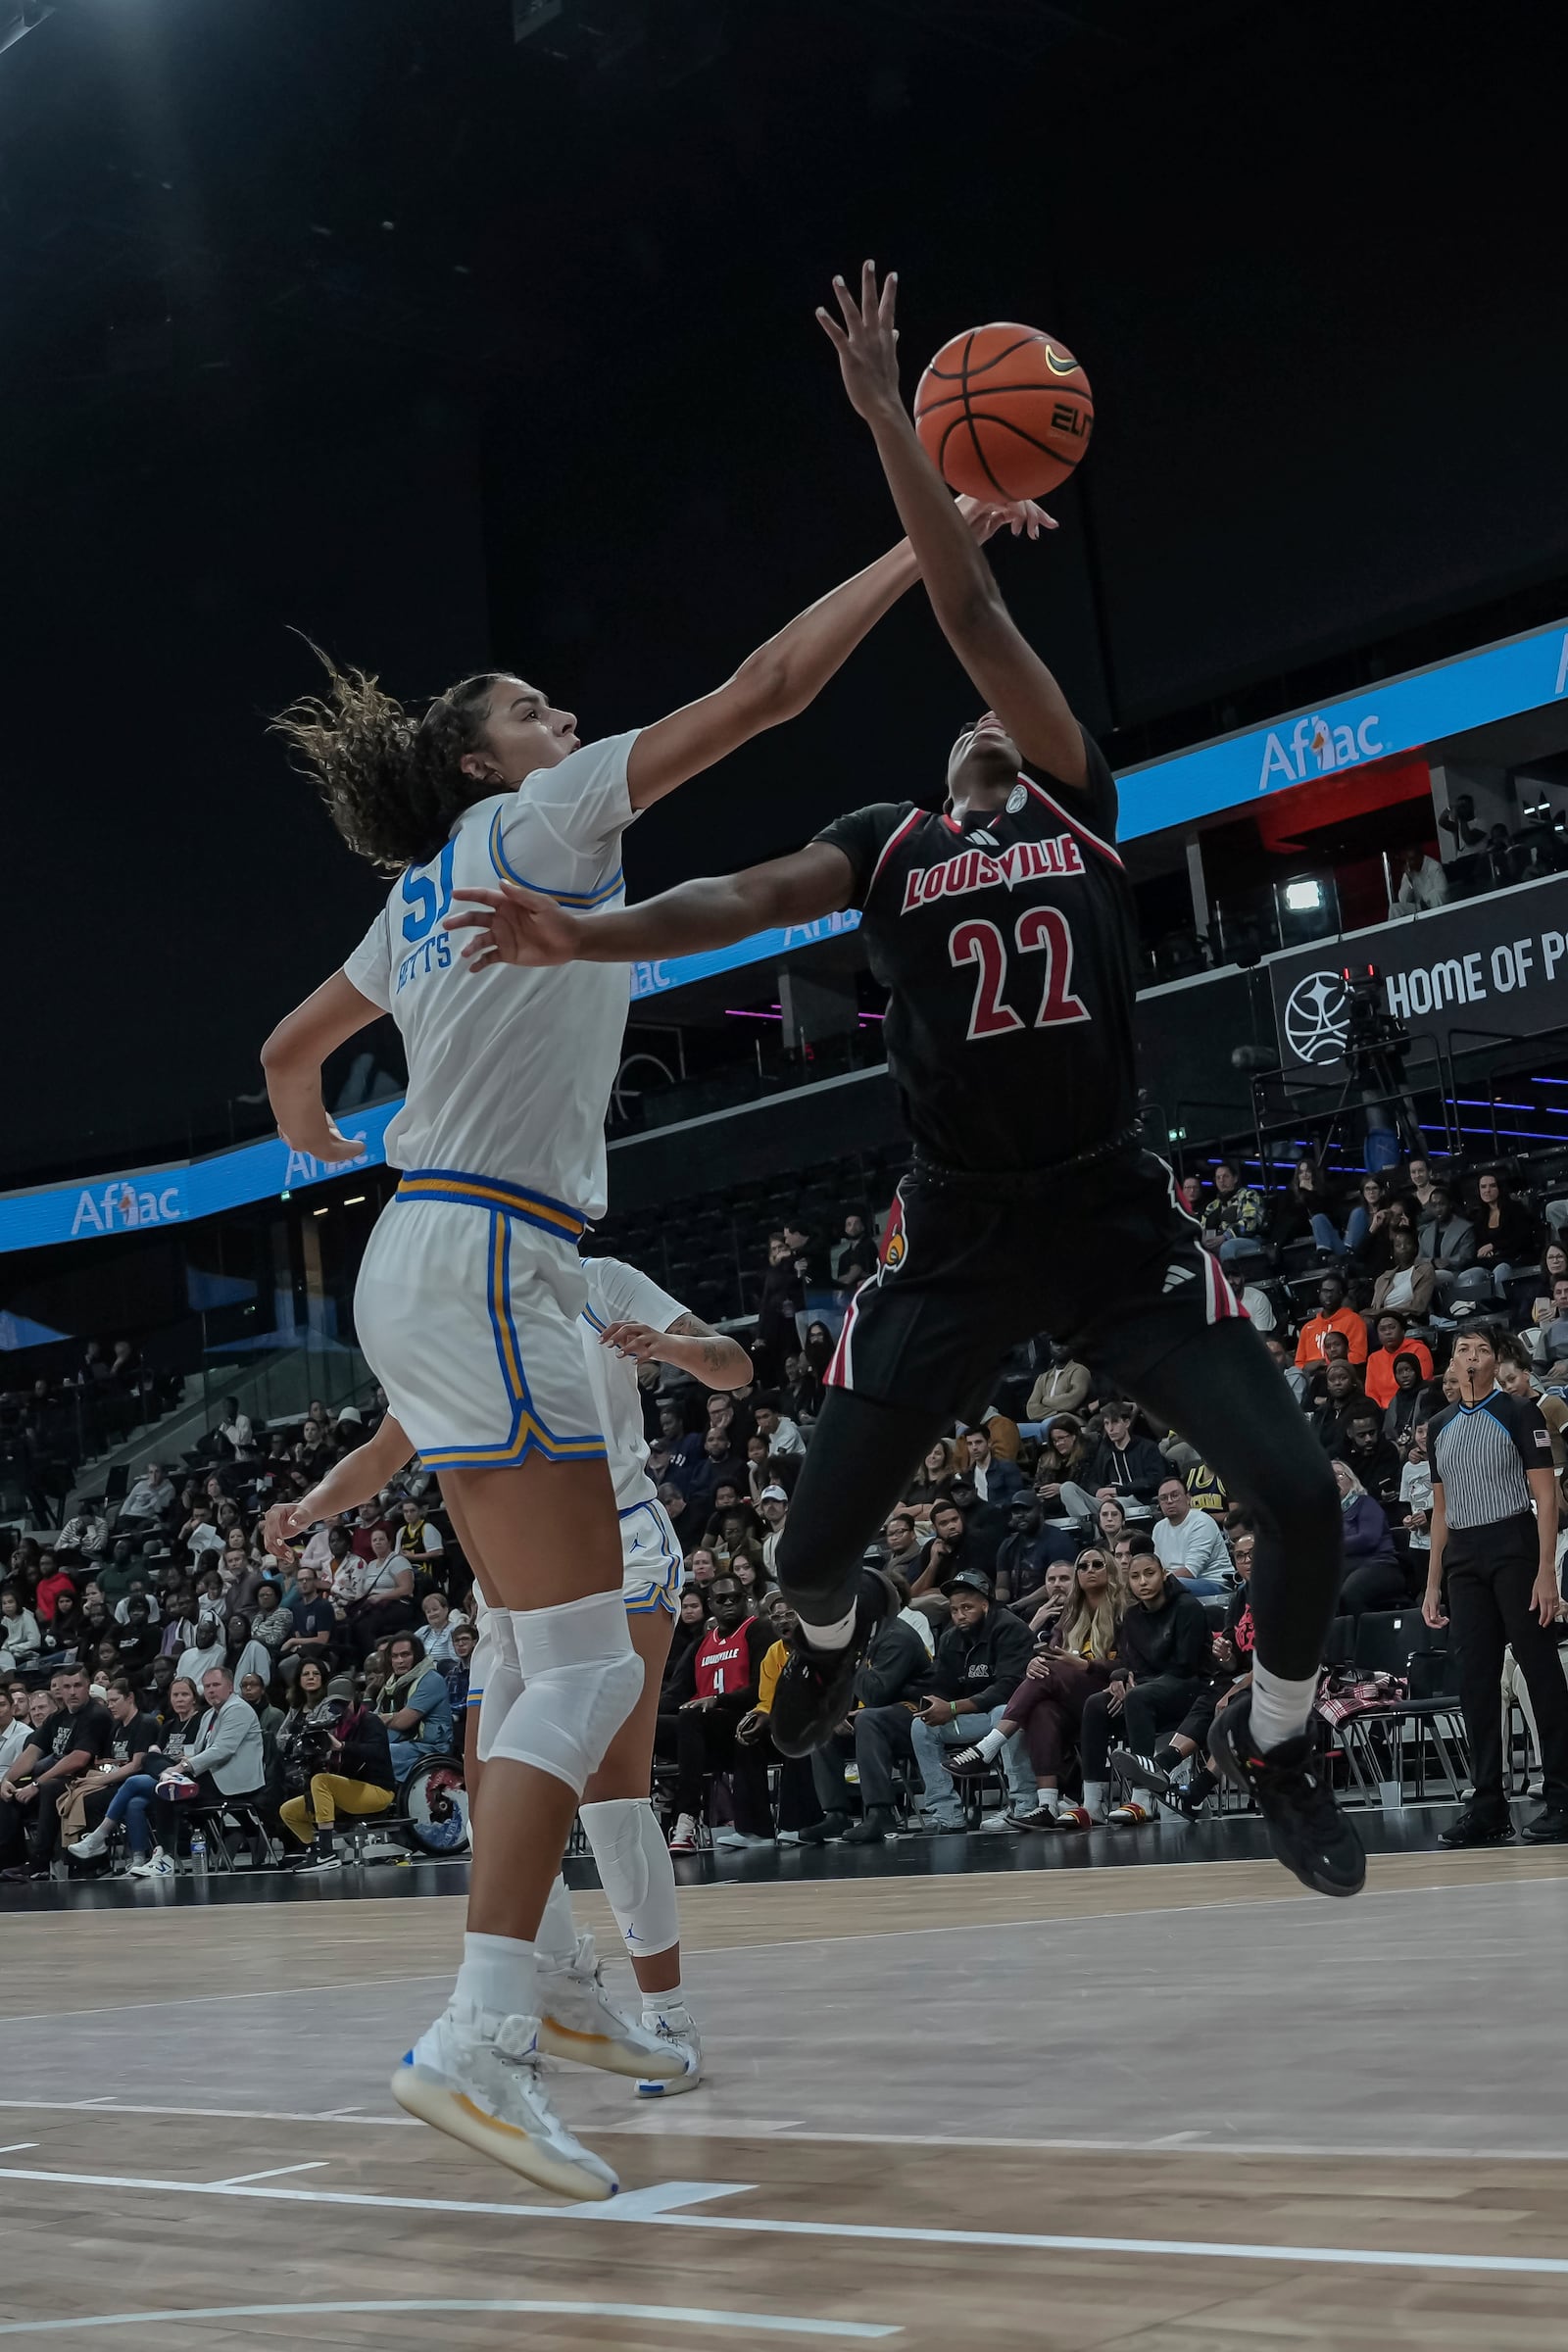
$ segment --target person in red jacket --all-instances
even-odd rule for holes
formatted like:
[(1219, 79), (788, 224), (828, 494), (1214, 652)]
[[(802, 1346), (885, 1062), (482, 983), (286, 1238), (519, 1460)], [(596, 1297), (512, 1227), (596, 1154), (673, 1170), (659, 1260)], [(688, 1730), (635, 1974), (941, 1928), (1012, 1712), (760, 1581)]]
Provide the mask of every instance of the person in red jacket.
[[(712, 1777), (725, 1770), (733, 1774), (736, 1818), (733, 1829), (716, 1833), (715, 1843), (749, 1845), (773, 1843), (765, 1755), (760, 1747), (736, 1741), (737, 1727), (758, 1705), (761, 1660), (774, 1640), (772, 1630), (748, 1613), (747, 1595), (728, 1573), (714, 1577), (707, 1592), (712, 1623), (692, 1654), (689, 1673), (674, 1686), (679, 1702), (674, 1713), (659, 1716), (659, 1746), (674, 1749), (677, 1773), (674, 1794), (676, 1821), (669, 1841), (671, 1852), (695, 1851), (698, 1826)], [(689, 1678), (691, 1695), (681, 1695)]]
[(40, 1571), (33, 1603), (37, 1616), (52, 1621), (57, 1600), (62, 1592), (75, 1592), (74, 1581), (64, 1569), (59, 1567), (54, 1552), (45, 1551), (40, 1558)]

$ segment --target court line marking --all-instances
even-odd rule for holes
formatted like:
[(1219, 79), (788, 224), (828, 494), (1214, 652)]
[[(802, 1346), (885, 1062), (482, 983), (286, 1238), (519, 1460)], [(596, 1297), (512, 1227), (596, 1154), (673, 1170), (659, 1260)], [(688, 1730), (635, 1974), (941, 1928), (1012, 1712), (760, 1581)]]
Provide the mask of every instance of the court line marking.
[[(695, 2212), (650, 2214), (642, 2226), (658, 2229), (692, 2229), (890, 2244), (949, 2245), (964, 2249), (1154, 2256), (1312, 2266), (1472, 2273), (1515, 2277), (1568, 2277), (1568, 2258), (1269, 2244), (987, 2230), (725, 2216)], [(0, 2167), (0, 2179), (189, 2196), (195, 2194), (349, 2207), (560, 2221), (565, 2215), (586, 2222), (602, 2217), (594, 2205), (545, 2207), (359, 2192), (232, 2185), (133, 2176), (114, 2176)]]
[[(688, 1951), (690, 1960), (717, 1959), (739, 1953), (904, 1937), (1094, 1926), (1132, 1918), (1151, 1919), (1238, 1907), (1238, 1898), (1213, 1896), (1210, 1900), (999, 1921), (969, 1920), (754, 1940)], [(24, 2022), (54, 2022), (81, 2017), (247, 2000), (292, 1998), (305, 1993), (329, 1993), (373, 1986), (451, 1983), (453, 1969), (442, 1971), (220, 1993), (31, 2013), (9, 2013), (0, 2008), (0, 2025)], [(1375, 1900), (1423, 1894), (1495, 1893), (1500, 1888), (1561, 1887), (1561, 1877), (1541, 1873), (1512, 1880), (1464, 1882), (1456, 1886), (1442, 1882), (1396, 1887), (1371, 1887), (1361, 1896), (1361, 1908)], [(1306, 1889), (1239, 1899), (1250, 1908), (1292, 1907), (1310, 1898)], [(994, 1880), (1029, 1881), (1043, 1873), (964, 1873), (966, 1883)], [(798, 1893), (802, 1885), (881, 1885), (877, 1882), (791, 1882), (783, 1890)], [(1119, 1871), (1169, 1871), (1177, 1865), (1119, 1865)], [(1256, 1867), (1252, 1861), (1202, 1865), (1203, 1869)], [(899, 1879), (900, 1886), (922, 1882)]]
[(690, 2180), (673, 2180), (652, 2184), (633, 2191), (619, 2192), (612, 2199), (587, 2201), (567, 2208), (567, 2213), (581, 2218), (621, 2222), (645, 2221), (696, 2203), (752, 2192), (760, 2184)]
[(22, 2141), (13, 2143), (6, 2143), (0, 2147), (0, 2154), (26, 2151), (36, 2147), (40, 2143)]
[[(1358, 2144), (1225, 2139), (1209, 2136), (1193, 2143), (1203, 2154), (1359, 2161), (1394, 2160), (1433, 2162), (1558, 2163), (1568, 2161), (1568, 2149)], [(791, 2125), (697, 2118), (688, 2110), (664, 2104), (631, 2122), (594, 2122), (593, 2135), (672, 2136), (745, 2140), (794, 2139), (802, 2143), (906, 2146), (909, 2132), (853, 2133), (811, 2131)], [(77, 2113), (165, 2116), (182, 2120), (282, 2121), (317, 2125), (337, 2120), (336, 2112), (207, 2109), (187, 2106), (120, 2103), (105, 2107), (48, 2099), (0, 2098), (0, 2107), (66, 2116)], [(920, 2145), (1017, 2152), (1159, 2154), (1172, 2152), (1162, 2139), (936, 2134), (921, 2132)], [(353, 2117), (357, 2127), (425, 2129), (416, 2118), (402, 2115), (360, 2115)], [(19, 2149), (40, 2143), (15, 2143)]]
[(691, 2307), (577, 2301), (421, 2298), (396, 2301), (349, 2300), (300, 2304), (270, 2304), (111, 2314), (0, 2324), (0, 2335), (60, 2331), (79, 2328), (219, 2321), (255, 2317), (295, 2317), (347, 2314), (469, 2313), (605, 2317), (859, 2340), (884, 2339), (904, 2332), (895, 2326), (791, 2317), (772, 2313), (722, 2311)]
[(222, 2186), (242, 2185), (255, 2181), (278, 2178), (306, 2170), (326, 2168), (327, 2160), (310, 2160), (272, 2168), (242, 2176), (231, 2176), (216, 2184)]

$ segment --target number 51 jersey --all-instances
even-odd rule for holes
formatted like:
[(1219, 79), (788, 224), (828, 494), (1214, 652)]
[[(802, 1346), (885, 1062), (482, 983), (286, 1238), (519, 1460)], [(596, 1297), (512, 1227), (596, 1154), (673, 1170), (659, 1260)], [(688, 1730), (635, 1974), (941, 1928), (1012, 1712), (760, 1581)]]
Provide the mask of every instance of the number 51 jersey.
[(929, 1158), (959, 1169), (1014, 1172), (1067, 1160), (1132, 1127), (1136, 1114), (1133, 1019), (1137, 929), (1131, 888), (1115, 846), (1117, 791), (1104, 757), (1086, 732), (1087, 788), (1068, 786), (1026, 764), (1004, 807), (957, 821), (907, 803), (871, 805), (838, 818), (817, 836), (849, 857), (871, 968), (890, 996), (884, 1030), (888, 1061), (912, 1138)]

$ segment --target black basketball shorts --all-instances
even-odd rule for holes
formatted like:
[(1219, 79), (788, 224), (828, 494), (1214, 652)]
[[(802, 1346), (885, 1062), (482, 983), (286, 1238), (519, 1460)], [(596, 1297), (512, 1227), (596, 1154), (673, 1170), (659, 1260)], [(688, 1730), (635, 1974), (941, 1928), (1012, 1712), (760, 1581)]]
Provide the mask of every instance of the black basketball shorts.
[(920, 1404), (947, 1416), (973, 1417), (1013, 1347), (1043, 1332), (1113, 1375), (1136, 1396), (1140, 1377), (1199, 1330), (1246, 1314), (1215, 1257), (1200, 1246), (1198, 1225), (1179, 1200), (1168, 1164), (1125, 1140), (1103, 1153), (1055, 1169), (1002, 1176), (945, 1169), (919, 1156), (897, 1190), (876, 1272), (854, 1295), (827, 1377), (829, 1383), (888, 1404)]

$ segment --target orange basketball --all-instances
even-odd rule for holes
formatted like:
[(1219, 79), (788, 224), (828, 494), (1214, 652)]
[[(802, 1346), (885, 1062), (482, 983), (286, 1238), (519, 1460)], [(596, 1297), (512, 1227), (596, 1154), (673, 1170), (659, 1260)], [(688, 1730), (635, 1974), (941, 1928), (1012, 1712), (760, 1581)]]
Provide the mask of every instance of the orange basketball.
[(936, 354), (917, 385), (913, 413), (920, 440), (953, 491), (1003, 504), (1043, 497), (1070, 475), (1087, 450), (1094, 420), (1093, 394), (1085, 371), (1059, 339), (1018, 323), (996, 322), (956, 335)]

